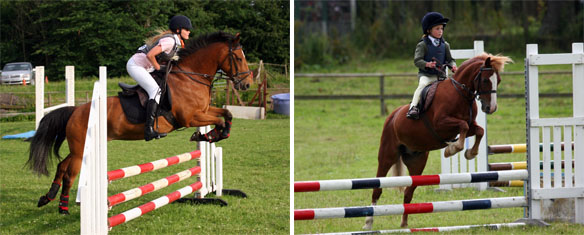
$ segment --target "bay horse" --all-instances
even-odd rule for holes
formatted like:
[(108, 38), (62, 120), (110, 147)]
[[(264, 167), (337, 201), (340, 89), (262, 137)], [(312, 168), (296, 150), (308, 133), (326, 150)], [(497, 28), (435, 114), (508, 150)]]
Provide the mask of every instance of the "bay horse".
[[(477, 107), (475, 97), (481, 101), (483, 113), (491, 114), (497, 110), (496, 90), (501, 81), (499, 72), (503, 70), (505, 64), (513, 61), (509, 58), (504, 56), (496, 56), (485, 53), (465, 61), (452, 77), (438, 83), (432, 105), (421, 116), (420, 120), (413, 120), (406, 117), (409, 105), (405, 105), (397, 108), (389, 115), (384, 124), (378, 154), (378, 167), (376, 177), (385, 177), (393, 165), (392, 175), (397, 176), (403, 175), (403, 164), (407, 167), (410, 175), (421, 175), (427, 162), (429, 151), (446, 147), (444, 157), (449, 157), (463, 149), (465, 138), (469, 136), (476, 136), (475, 142), (471, 149), (465, 151), (465, 158), (470, 160), (477, 156), (480, 141), (485, 131), (476, 123)], [(411, 202), (416, 185), (405, 188), (403, 203), (407, 204)], [(382, 193), (382, 188), (374, 188), (372, 195), (372, 206), (376, 204)], [(363, 229), (370, 230), (373, 223), (373, 216), (368, 216)], [(404, 213), (402, 217), (401, 227), (407, 227), (408, 214)], [(458, 134), (458, 140), (454, 140)]]
[[(247, 62), (240, 43), (240, 36), (222, 32), (200, 35), (198, 38), (187, 41), (185, 47), (179, 51), (179, 59), (168, 75), (166, 81), (171, 94), (172, 106), (171, 113), (181, 127), (197, 127), (215, 124), (214, 132), (222, 138), (228, 138), (231, 125), (232, 115), (228, 110), (210, 106), (211, 91), (216, 73), (220, 68), (234, 84), (234, 88), (243, 90), (247, 89), (253, 81)], [(61, 185), (63, 186), (60, 199), (59, 213), (68, 214), (68, 200), (71, 187), (80, 170), (82, 161), (90, 107), (90, 102), (76, 107), (65, 107), (53, 111), (44, 116), (30, 144), (30, 154), (27, 164), (37, 175), (48, 175), (47, 164), (51, 156), (51, 148), (59, 161), (59, 149), (66, 138), (68, 143), (70, 152), (66, 158), (59, 163), (53, 182), (48, 193), (40, 197), (37, 207), (41, 207), (54, 200)], [(144, 139), (144, 124), (133, 124), (127, 120), (118, 96), (107, 97), (107, 126), (108, 140), (139, 140)], [(158, 132), (163, 133), (170, 132), (178, 128), (162, 117), (157, 117)], [(198, 140), (196, 135), (190, 138)]]

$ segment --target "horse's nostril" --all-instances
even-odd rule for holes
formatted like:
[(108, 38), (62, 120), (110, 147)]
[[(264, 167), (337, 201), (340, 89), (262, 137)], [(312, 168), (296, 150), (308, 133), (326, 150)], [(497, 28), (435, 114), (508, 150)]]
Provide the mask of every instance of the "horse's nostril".
[(250, 86), (250, 84), (246, 84), (245, 87), (247, 90)]

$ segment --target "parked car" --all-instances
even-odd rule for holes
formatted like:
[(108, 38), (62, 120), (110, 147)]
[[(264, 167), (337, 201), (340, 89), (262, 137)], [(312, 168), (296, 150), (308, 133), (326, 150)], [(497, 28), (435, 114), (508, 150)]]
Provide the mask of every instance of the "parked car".
[(15, 62), (6, 64), (2, 70), (0, 80), (0, 84), (23, 84), (24, 81), (28, 84), (34, 83), (34, 72), (32, 64), (28, 62)]

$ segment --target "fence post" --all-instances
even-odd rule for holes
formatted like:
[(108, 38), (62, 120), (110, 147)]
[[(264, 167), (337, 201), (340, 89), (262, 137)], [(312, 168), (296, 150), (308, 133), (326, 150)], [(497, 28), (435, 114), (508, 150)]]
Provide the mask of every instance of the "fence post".
[(386, 114), (385, 110), (384, 95), (384, 76), (382, 75), (381, 74), (379, 82), (380, 84), (380, 102), (381, 116), (385, 116)]

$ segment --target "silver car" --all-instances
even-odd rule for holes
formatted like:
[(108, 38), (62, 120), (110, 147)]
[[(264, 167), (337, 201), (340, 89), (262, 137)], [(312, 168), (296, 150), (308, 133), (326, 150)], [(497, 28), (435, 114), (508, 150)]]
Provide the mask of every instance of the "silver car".
[(0, 82), (2, 84), (23, 84), (24, 81), (28, 84), (34, 83), (34, 72), (32, 64), (28, 62), (16, 62), (14, 63), (9, 63), (5, 65), (2, 71)]

